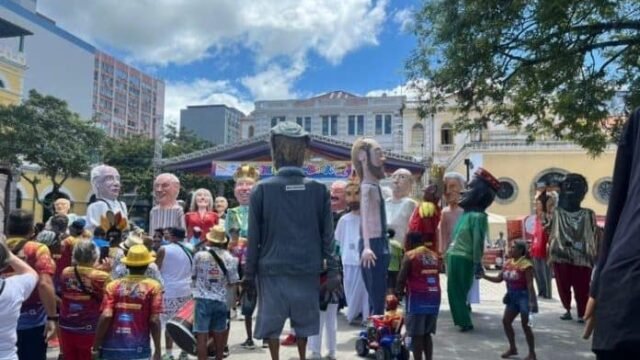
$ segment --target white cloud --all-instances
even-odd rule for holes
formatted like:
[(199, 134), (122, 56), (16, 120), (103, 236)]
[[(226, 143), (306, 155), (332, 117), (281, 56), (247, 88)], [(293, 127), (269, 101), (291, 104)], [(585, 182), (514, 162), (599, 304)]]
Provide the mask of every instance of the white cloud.
[(405, 83), (389, 89), (376, 89), (368, 91), (365, 96), (369, 96), (373, 97), (386, 95), (389, 96), (406, 96), (408, 100), (415, 100), (420, 97), (424, 98), (429, 96), (427, 94), (431, 89), (426, 82), (422, 80), (416, 80), (412, 81), (410, 80)]
[(410, 32), (414, 22), (414, 9), (411, 7), (406, 7), (408, 8), (401, 9), (395, 12), (393, 16), (393, 21), (398, 24), (402, 32)]
[(176, 0), (138, 0), (134, 1), (98, 0), (40, 0), (39, 11), (55, 20), (64, 28), (90, 41), (111, 46), (126, 51), (135, 61), (145, 64), (165, 65), (169, 63), (184, 64), (211, 56), (216, 50), (239, 45), (245, 46), (256, 54), (258, 62), (263, 64), (277, 56), (300, 57), (313, 51), (331, 63), (339, 63), (346, 54), (363, 46), (377, 45), (377, 36), (381, 32), (386, 16), (387, 0)]
[(227, 81), (213, 81), (205, 79), (198, 79), (192, 82), (170, 82), (166, 83), (165, 96), (165, 123), (172, 123), (180, 125), (180, 110), (185, 108), (189, 105), (223, 104), (237, 109), (248, 115), (254, 108), (253, 102), (243, 98), (237, 90)]
[(252, 76), (243, 77), (240, 82), (252, 93), (254, 100), (275, 100), (296, 98), (299, 96), (292, 89), (295, 81), (306, 70), (306, 65), (302, 59), (298, 59), (292, 63), (289, 67), (283, 67), (277, 64), (268, 65), (264, 70)]

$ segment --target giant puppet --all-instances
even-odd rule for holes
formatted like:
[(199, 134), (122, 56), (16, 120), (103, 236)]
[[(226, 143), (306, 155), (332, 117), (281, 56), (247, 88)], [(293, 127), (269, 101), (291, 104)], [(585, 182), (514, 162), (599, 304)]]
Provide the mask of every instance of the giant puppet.
[(257, 281), (260, 302), (255, 330), (255, 337), (268, 340), (272, 358), (278, 359), (279, 340), (285, 321), (289, 318), (296, 334), (300, 358), (305, 359), (307, 337), (318, 334), (319, 326), (319, 303), (320, 284), (319, 279), (324, 263), (328, 272), (326, 286), (329, 293), (341, 284), (338, 262), (334, 255), (334, 235), (329, 192), (324, 184), (306, 177), (302, 168), (310, 138), (303, 128), (292, 122), (281, 122), (272, 128), (270, 141), (275, 175), (258, 183), (254, 188), (250, 198), (248, 246), (244, 286), (252, 288)]
[(155, 178), (154, 183), (154, 194), (156, 205), (150, 210), (150, 225), (149, 230), (150, 232), (160, 228), (165, 229), (169, 227), (176, 227), (184, 229), (186, 228), (183, 208), (178, 204), (177, 199), (180, 189), (180, 181), (174, 174), (168, 173), (162, 173)]
[(226, 218), (224, 223), (226, 232), (228, 235), (230, 229), (235, 228), (240, 230), (240, 237), (246, 238), (248, 235), (248, 221), (250, 197), (252, 190), (259, 178), (259, 172), (255, 167), (248, 165), (241, 165), (235, 172), (233, 177), (235, 182), (234, 195), (239, 205), (233, 208), (227, 210)]
[(390, 260), (389, 241), (387, 237), (387, 223), (385, 207), (380, 186), (380, 180), (385, 177), (384, 168), (385, 157), (382, 148), (373, 138), (360, 138), (353, 143), (351, 154), (353, 166), (361, 182), (360, 188), (361, 194), (360, 206), (362, 227), (361, 258), (362, 274), (369, 297), (369, 301), (373, 315), (383, 315), (385, 308), (385, 295), (387, 287), (387, 272)]
[(597, 229), (595, 213), (592, 209), (582, 208), (581, 204), (588, 190), (586, 179), (580, 174), (571, 173), (565, 176), (560, 185), (559, 199), (548, 226), (549, 238), (549, 258), (553, 268), (559, 295), (566, 312), (560, 318), (564, 320), (571, 320), (571, 291), (572, 287), (575, 294), (578, 320), (583, 322), (589, 291), (592, 268), (596, 259), (597, 251), (596, 231)]
[[(66, 216), (68, 220), (68, 224), (71, 225), (78, 217), (75, 213), (70, 213), (71, 205), (71, 201), (66, 198), (58, 198), (53, 202), (54, 207), (55, 215), (62, 215)], [(47, 220), (45, 225), (45, 229), (52, 230), (51, 225), (51, 221), (53, 217), (52, 217)]]
[(345, 190), (348, 183), (342, 180), (337, 180), (332, 183), (330, 187), (331, 204), (331, 208), (333, 215), (334, 226), (337, 224), (342, 215), (344, 215), (347, 208), (347, 203), (345, 195)]
[(604, 237), (590, 290), (591, 294), (586, 313), (588, 324), (585, 335), (589, 336), (591, 330), (595, 327), (592, 347), (599, 359), (640, 359), (640, 349), (637, 345), (640, 341), (640, 315), (637, 308), (640, 303), (640, 230), (640, 222), (637, 215), (640, 211), (640, 169), (637, 165), (640, 161), (640, 109), (636, 109), (629, 118), (619, 139), (613, 174), (612, 186), (607, 213)]
[(395, 230), (396, 238), (402, 245), (404, 243), (409, 221), (412, 214), (416, 206), (416, 202), (410, 197), (413, 181), (412, 175), (409, 170), (401, 168), (397, 170), (391, 175), (392, 183), (392, 196), (385, 200), (385, 208), (387, 219), (387, 226)]
[(485, 238), (488, 230), (488, 216), (486, 210), (494, 200), (496, 193), (499, 188), (499, 182), (493, 175), (483, 168), (479, 168), (468, 186), (468, 190), (463, 193), (460, 204), (464, 211), (455, 228), (450, 246), (447, 252), (447, 291), (452, 315), (455, 325), (460, 327), (462, 331), (468, 331), (473, 329), (469, 308), (467, 304), (467, 298), (475, 277), (480, 278), (484, 272), (482, 265)]
[(196, 227), (200, 229), (200, 241), (204, 241), (206, 235), (213, 226), (218, 224), (219, 220), (217, 212), (213, 210), (214, 204), (212, 195), (208, 189), (200, 188), (193, 193), (189, 210), (185, 215), (185, 222), (187, 227), (188, 239), (192, 238)]
[(116, 169), (107, 165), (100, 165), (93, 168), (90, 173), (92, 189), (96, 197), (96, 201), (88, 206), (86, 214), (86, 229), (92, 232), (96, 227), (100, 227), (102, 218), (110, 211), (114, 214), (120, 214), (120, 218), (126, 220), (128, 216), (126, 205), (118, 199), (120, 191), (120, 175)]

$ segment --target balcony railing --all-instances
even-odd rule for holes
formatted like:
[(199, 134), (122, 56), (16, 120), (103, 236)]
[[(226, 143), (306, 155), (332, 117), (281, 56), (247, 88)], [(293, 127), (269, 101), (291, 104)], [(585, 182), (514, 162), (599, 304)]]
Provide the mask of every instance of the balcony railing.
[(19, 52), (17, 52), (8, 47), (4, 45), (0, 45), (0, 57), (8, 60), (23, 66), (27, 65), (26, 64), (26, 59), (23, 53)]
[(455, 149), (455, 144), (440, 144), (438, 148), (440, 152), (453, 152)]

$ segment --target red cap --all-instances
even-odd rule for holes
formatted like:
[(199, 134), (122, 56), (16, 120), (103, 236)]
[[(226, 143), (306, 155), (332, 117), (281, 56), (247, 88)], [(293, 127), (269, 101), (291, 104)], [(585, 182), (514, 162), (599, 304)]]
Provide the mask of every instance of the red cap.
[(500, 183), (490, 172), (485, 169), (481, 167), (479, 167), (477, 171), (475, 173), (476, 176), (485, 180), (490, 186), (494, 191), (498, 191), (500, 187)]

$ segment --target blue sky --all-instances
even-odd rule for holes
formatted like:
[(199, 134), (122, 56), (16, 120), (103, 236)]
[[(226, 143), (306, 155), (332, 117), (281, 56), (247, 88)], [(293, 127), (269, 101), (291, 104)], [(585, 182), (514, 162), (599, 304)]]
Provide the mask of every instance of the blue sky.
[(399, 92), (405, 82), (404, 63), (415, 45), (415, 41), (409, 30), (412, 12), (420, 6), (420, 0), (144, 0), (131, 1), (110, 0), (39, 0), (38, 11), (55, 20), (58, 25), (104, 50), (166, 81), (166, 121), (176, 121), (180, 110), (188, 105), (224, 103), (247, 112), (252, 110), (254, 101), (288, 98), (303, 98), (334, 90), (342, 90), (362, 95)]

